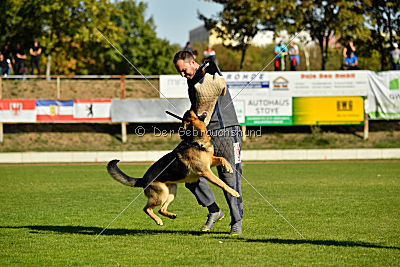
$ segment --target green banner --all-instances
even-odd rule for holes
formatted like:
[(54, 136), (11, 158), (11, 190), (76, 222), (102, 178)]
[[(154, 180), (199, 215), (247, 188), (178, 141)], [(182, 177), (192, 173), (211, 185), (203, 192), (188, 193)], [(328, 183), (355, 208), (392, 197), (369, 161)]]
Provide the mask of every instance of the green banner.
[(274, 126), (278, 125), (283, 126), (287, 126), (292, 125), (292, 116), (246, 116), (245, 118), (245, 122), (244, 124), (248, 126)]

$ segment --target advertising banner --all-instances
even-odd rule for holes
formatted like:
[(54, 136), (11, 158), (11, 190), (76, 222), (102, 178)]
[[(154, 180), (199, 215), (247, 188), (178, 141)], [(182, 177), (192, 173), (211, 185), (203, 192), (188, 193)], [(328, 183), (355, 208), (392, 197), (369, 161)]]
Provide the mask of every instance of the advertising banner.
[(0, 122), (36, 122), (36, 113), (35, 104), (36, 104), (35, 100), (27, 100), (12, 99), (8, 100), (0, 100)]
[(94, 122), (109, 121), (111, 120), (110, 116), (111, 104), (111, 99), (107, 99), (103, 100), (74, 100), (73, 107), (73, 121), (90, 121)]
[(261, 95), (247, 96), (243, 96), (241, 95), (234, 99), (234, 104), (238, 117), (239, 123), (244, 124), (249, 126), (262, 125), (292, 125), (292, 97), (266, 97)]
[(189, 99), (113, 99), (111, 106), (111, 118), (112, 122), (141, 122), (145, 123), (164, 122), (181, 122), (181, 121), (165, 113), (165, 111), (169, 111), (177, 115), (182, 117), (185, 112), (190, 108), (190, 103)]
[[(289, 96), (293, 97), (308, 96), (366, 96), (369, 90), (368, 75), (372, 72), (368, 71), (286, 71), (282, 72), (224, 72), (222, 73), (226, 80), (228, 89), (237, 91), (244, 95), (255, 91), (262, 92), (268, 96)], [(188, 98), (186, 79), (178, 75), (160, 75), (160, 98)]]
[(400, 71), (386, 71), (388, 72), (373, 73), (369, 76), (369, 80), (371, 89), (368, 95), (368, 100), (367, 113), (371, 119), (400, 119)]
[(67, 101), (49, 100), (36, 100), (36, 109), (37, 113), (36, 120), (39, 122), (66, 122), (73, 121), (73, 107), (74, 101), (72, 100)]
[(293, 100), (293, 125), (341, 125), (350, 124), (355, 125), (364, 123), (364, 101), (363, 97), (295, 97)]

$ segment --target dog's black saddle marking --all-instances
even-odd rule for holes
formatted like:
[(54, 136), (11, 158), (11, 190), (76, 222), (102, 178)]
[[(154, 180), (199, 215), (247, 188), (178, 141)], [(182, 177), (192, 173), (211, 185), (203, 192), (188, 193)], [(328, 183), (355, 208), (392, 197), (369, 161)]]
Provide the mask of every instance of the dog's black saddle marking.
[(197, 150), (206, 151), (206, 148), (202, 145), (196, 142), (189, 142), (183, 141), (185, 142), (181, 142), (183, 143), (189, 147), (193, 147), (199, 149)]
[(141, 187), (145, 187), (149, 184), (154, 181), (165, 182), (172, 181), (176, 181), (184, 179), (188, 175), (189, 171), (188, 166), (185, 165), (178, 156), (176, 149), (171, 152), (165, 155), (152, 165), (147, 171), (144, 175), (142, 179), (138, 179), (135, 186)]

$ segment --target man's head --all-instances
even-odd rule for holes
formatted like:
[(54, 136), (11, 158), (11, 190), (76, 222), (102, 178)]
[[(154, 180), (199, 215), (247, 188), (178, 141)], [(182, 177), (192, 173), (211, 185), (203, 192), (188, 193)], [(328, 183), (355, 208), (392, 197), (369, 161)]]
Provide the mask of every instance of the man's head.
[(173, 62), (178, 72), (181, 76), (191, 80), (194, 76), (199, 66), (194, 59), (193, 54), (187, 51), (180, 51), (176, 53), (174, 57)]

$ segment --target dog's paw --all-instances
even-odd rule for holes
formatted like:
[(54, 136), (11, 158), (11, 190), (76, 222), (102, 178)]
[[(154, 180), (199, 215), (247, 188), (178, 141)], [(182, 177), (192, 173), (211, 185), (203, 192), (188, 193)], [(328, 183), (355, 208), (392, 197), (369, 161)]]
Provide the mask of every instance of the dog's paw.
[(177, 217), (177, 215), (175, 214), (173, 214), (168, 217), (171, 219), (176, 219)]
[(228, 163), (229, 164), (224, 164), (223, 166), (228, 173), (233, 173), (233, 170), (230, 164)]
[(157, 220), (156, 223), (157, 225), (162, 226), (163, 226), (163, 223), (161, 219), (159, 220)]
[(240, 194), (236, 191), (232, 189), (233, 190), (229, 193), (234, 197), (239, 198), (240, 196)]

